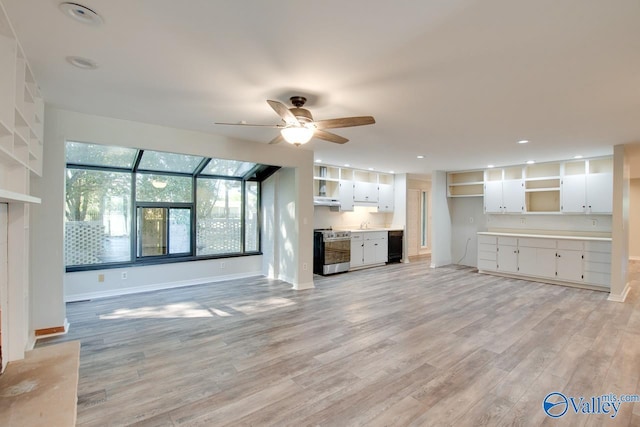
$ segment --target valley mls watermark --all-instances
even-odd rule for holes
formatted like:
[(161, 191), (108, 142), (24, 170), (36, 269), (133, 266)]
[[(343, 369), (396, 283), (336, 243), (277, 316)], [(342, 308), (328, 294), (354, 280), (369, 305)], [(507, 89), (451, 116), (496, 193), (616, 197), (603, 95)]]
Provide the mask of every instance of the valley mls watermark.
[(550, 417), (555, 418), (559, 418), (565, 415), (568, 411), (572, 411), (576, 414), (593, 415), (604, 414), (609, 415), (612, 419), (616, 417), (620, 408), (623, 403), (634, 402), (640, 402), (640, 395), (622, 395), (618, 396), (613, 393), (605, 394), (589, 398), (581, 397), (568, 397), (559, 392), (552, 392), (545, 397), (542, 404), (544, 412)]

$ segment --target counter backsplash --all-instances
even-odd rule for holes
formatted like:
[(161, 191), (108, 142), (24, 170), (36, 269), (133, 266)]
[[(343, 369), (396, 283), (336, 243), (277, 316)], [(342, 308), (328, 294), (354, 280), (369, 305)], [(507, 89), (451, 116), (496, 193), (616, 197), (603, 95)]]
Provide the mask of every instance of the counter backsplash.
[(384, 213), (371, 212), (372, 208), (362, 207), (356, 206), (354, 212), (332, 212), (328, 207), (316, 206), (314, 210), (314, 228), (353, 229), (359, 229), (361, 224), (366, 223), (369, 228), (387, 228), (391, 222), (392, 218), (392, 214)]

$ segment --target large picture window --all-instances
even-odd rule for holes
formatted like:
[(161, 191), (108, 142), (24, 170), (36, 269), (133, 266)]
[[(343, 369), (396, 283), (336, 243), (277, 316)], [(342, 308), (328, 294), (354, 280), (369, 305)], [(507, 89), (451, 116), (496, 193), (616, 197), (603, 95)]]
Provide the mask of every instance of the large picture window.
[(149, 262), (171, 262), (260, 253), (259, 224), (260, 182), (275, 171), (277, 167), (233, 160), (220, 159), (68, 141), (66, 145), (66, 173), (65, 260), (68, 271), (126, 265)]

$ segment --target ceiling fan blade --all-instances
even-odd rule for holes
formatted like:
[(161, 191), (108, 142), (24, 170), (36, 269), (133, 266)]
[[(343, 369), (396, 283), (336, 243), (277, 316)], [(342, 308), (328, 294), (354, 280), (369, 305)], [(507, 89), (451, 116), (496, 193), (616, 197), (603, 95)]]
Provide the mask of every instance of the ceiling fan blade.
[(269, 143), (270, 144), (276, 144), (280, 143), (284, 141), (284, 139), (281, 134), (280, 131), (277, 136), (272, 139)]
[(281, 125), (277, 125), (259, 124), (239, 123), (214, 122), (216, 123), (213, 124), (220, 125), (229, 125), (242, 126), (261, 127), (278, 128), (282, 128), (285, 126)]
[(349, 140), (341, 136), (337, 135), (333, 133), (318, 129), (316, 129), (314, 135), (314, 137), (328, 141), (336, 143), (343, 144), (349, 141)]
[(326, 129), (348, 127), (367, 125), (374, 124), (376, 120), (371, 116), (360, 116), (358, 117), (349, 117), (316, 121), (314, 123), (318, 129)]
[(298, 119), (293, 115), (286, 105), (278, 101), (272, 100), (267, 100), (268, 103), (279, 116), (284, 120), (287, 125), (293, 125), (300, 126)]

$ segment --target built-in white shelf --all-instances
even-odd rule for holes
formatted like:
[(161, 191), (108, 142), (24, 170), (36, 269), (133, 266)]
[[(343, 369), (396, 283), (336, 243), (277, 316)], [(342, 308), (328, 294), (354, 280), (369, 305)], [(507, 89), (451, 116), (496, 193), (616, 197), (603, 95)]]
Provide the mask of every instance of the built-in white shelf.
[(40, 204), (42, 199), (32, 196), (28, 195), (0, 189), (0, 203), (23, 203)]

